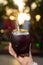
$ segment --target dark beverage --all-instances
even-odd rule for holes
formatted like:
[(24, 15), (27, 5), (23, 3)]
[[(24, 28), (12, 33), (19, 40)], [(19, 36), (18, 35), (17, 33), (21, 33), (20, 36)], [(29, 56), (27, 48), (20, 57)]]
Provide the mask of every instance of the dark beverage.
[(21, 29), (19, 33), (17, 30), (15, 30), (13, 31), (10, 36), (10, 40), (12, 44), (12, 48), (13, 48), (17, 55), (18, 56), (29, 56), (29, 52), (30, 40), (30, 36), (27, 30), (25, 30)]

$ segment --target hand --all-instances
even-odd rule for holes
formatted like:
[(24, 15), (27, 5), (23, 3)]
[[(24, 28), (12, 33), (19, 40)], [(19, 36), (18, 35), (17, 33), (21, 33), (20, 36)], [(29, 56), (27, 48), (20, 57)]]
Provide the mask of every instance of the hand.
[(27, 57), (28, 56), (23, 57), (19, 56), (17, 58), (17, 55), (13, 49), (11, 43), (9, 43), (9, 52), (13, 57), (14, 55), (14, 59), (15, 58), (23, 65), (28, 65), (29, 60), (31, 59), (32, 62), (32, 57), (31, 56)]

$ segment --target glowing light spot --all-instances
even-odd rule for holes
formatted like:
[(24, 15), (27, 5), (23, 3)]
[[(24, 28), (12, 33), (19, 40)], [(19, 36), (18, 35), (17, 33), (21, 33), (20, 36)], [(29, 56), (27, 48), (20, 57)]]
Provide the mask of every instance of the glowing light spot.
[(2, 4), (6, 5), (8, 3), (7, 0), (0, 0), (0, 4)]
[(1, 33), (4, 33), (4, 31), (5, 30), (1, 29)]
[(40, 48), (40, 43), (36, 43), (35, 46), (38, 48)]
[(6, 0), (2, 3), (5, 5), (8, 3)]
[(40, 22), (38, 21), (42, 18), (41, 17), (40, 15), (36, 15), (35, 17), (37, 22)]
[(36, 9), (37, 5), (34, 1), (31, 5), (31, 9), (33, 10)]
[(0, 3), (3, 3), (4, 1), (5, 0), (0, 0)]
[(11, 15), (9, 18), (11, 19), (9, 20), (15, 20), (17, 18)]
[(13, 10), (8, 7), (6, 7), (5, 10), (6, 10), (6, 14), (9, 16), (12, 12), (12, 11)]
[(24, 0), (13, 0), (14, 4), (18, 6), (20, 12), (21, 11), (22, 11), (25, 5), (26, 4), (22, 1)]
[(31, 17), (30, 16), (29, 14), (24, 13), (20, 13), (18, 16), (18, 21), (19, 25), (20, 25), (24, 24), (25, 20), (29, 21)]

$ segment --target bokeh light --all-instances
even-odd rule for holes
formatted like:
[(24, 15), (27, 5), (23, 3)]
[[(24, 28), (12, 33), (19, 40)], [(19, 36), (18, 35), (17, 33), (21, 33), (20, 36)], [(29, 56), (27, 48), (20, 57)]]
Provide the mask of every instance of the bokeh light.
[(8, 3), (7, 0), (0, 0), (0, 4), (6, 5)]
[(5, 8), (6, 12), (6, 16), (7, 14), (8, 16), (12, 13), (12, 9), (8, 7)]
[(16, 17), (15, 17), (11, 15), (9, 18), (11, 20), (16, 20)]
[(39, 22), (40, 18), (41, 20), (41, 15), (36, 15), (35, 17), (37, 22)]
[(24, 4), (23, 0), (13, 0), (14, 4), (18, 6), (19, 11), (22, 11), (24, 9), (25, 3)]
[(37, 43), (35, 44), (36, 48), (40, 48), (40, 43)]
[(29, 21), (31, 18), (29, 14), (24, 13), (20, 13), (18, 16), (18, 21), (19, 25), (20, 25), (24, 24), (25, 20)]
[(5, 0), (3, 3), (3, 5), (7, 5), (9, 3)]
[(6, 0), (0, 0), (0, 3), (2, 3)]
[(4, 33), (4, 31), (5, 30), (1, 29), (1, 33)]
[(36, 9), (37, 5), (36, 2), (34, 2), (31, 4), (31, 8), (32, 10)]

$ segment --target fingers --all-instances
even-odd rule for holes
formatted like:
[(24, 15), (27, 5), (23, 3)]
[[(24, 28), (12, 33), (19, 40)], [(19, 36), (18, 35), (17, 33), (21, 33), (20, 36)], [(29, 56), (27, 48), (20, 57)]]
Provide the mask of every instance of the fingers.
[(12, 47), (11, 43), (9, 43), (9, 53), (16, 58), (17, 56), (15, 52)]
[(13, 53), (12, 47), (10, 42), (9, 45), (9, 52), (12, 56), (13, 54), (12, 51)]
[(23, 65), (27, 65), (28, 63), (28, 57), (23, 57), (19, 56), (18, 59), (19, 62)]

